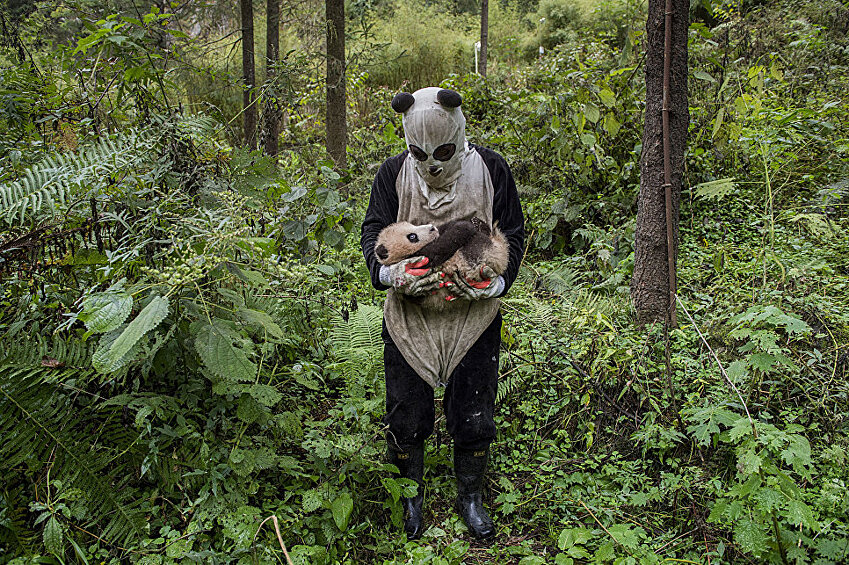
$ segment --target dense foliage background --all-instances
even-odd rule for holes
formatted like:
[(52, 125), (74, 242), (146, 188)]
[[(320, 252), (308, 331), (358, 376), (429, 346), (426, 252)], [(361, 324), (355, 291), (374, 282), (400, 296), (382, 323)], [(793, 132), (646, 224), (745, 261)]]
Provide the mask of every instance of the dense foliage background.
[[(681, 222), (679, 327), (669, 332), (668, 355), (662, 327), (636, 327), (628, 297), (642, 129), (645, 4), (631, 0), (526, 0), (490, 2), (490, 75), (486, 81), (472, 73), (477, 4), (466, 0), (416, 2), (353, 0), (348, 5), (349, 169), (335, 172), (323, 149), (322, 5), (312, 0), (284, 4), (280, 72), (259, 90), (285, 100), (281, 155), (273, 159), (238, 147), (240, 103), (237, 5), (201, 2), (4, 1), (0, 55), (0, 435), (0, 563), (285, 563), (283, 542), (295, 563), (836, 563), (849, 561), (849, 214), (849, 8), (838, 0), (694, 1), (690, 37), (690, 127)], [(441, 428), (428, 446), (428, 529), (421, 541), (404, 543), (398, 499), (411, 488), (384, 464), (381, 317), (382, 294), (371, 289), (359, 248), (359, 226), (376, 166), (404, 147), (400, 121), (388, 107), (394, 92), (437, 83), (462, 92), (470, 139), (502, 152), (514, 170), (527, 219), (528, 251), (519, 280), (505, 301), (497, 439), (486, 490), (500, 532), (493, 546), (472, 545), (454, 511), (449, 439)]]

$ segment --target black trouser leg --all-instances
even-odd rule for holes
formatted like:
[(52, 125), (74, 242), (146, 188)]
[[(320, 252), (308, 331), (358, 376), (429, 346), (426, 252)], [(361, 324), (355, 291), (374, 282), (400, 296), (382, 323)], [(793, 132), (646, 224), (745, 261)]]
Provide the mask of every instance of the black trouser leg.
[(386, 394), (386, 415), (383, 422), (388, 425), (387, 440), (390, 447), (401, 451), (422, 444), (433, 432), (435, 415), (434, 406), (434, 395), (432, 387), (420, 377), (404, 358), (392, 340), (384, 323), (383, 329)]
[(474, 537), (480, 539), (491, 538), (495, 533), (495, 526), (483, 505), (482, 488), (487, 465), (489, 444), (495, 439), (494, 409), (497, 392), (498, 364), (502, 319), (500, 312), (466, 355), (450, 377), (444, 400), (448, 432), (454, 437), (454, 464), (458, 494), (455, 506)]
[(496, 437), (496, 429), (494, 421), (494, 413), (498, 382), (498, 365), (502, 319), (499, 312), (496, 317), (471, 348), (451, 375), (446, 389), (443, 402), (448, 433), (452, 436), (456, 447), (469, 450), (485, 450)]
[(433, 389), (415, 371), (406, 361), (392, 341), (384, 324), (383, 330), (386, 385), (386, 413), (384, 423), (388, 425), (387, 440), (390, 463), (394, 464), (399, 470), (400, 477), (415, 480), (418, 484), (418, 491), (415, 496), (401, 499), (404, 513), (404, 528), (409, 539), (418, 539), (423, 532), (424, 470), (424, 441), (432, 434), (435, 416), (434, 412)]

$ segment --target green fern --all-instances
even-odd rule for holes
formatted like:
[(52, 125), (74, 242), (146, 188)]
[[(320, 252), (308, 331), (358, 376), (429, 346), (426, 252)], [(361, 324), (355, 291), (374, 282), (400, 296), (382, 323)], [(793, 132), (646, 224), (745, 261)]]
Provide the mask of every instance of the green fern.
[(19, 179), (0, 185), (0, 213), (10, 225), (16, 219), (22, 224), (29, 215), (37, 214), (46, 208), (52, 213), (81, 191), (106, 184), (120, 170), (130, 168), (142, 163), (152, 146), (153, 133), (142, 135), (132, 132), (112, 138), (103, 138), (75, 153), (56, 154), (48, 156), (22, 173)]
[(332, 327), (330, 335), (332, 353), (336, 361), (332, 367), (339, 371), (348, 382), (352, 383), (359, 377), (364, 377), (376, 374), (382, 367), (383, 352), (382, 327), (382, 308), (370, 305), (362, 305), (355, 311), (350, 313), (347, 322), (340, 316), (335, 316), (331, 321)]
[[(49, 381), (62, 383), (79, 377), (81, 370), (74, 367), (59, 367), (4, 362), (0, 367), (4, 378), (0, 387), (0, 435), (4, 440), (0, 445), (0, 475), (8, 477), (20, 472), (22, 467), (38, 476), (49, 467), (52, 477), (85, 493), (92, 523), (85, 526), (97, 530), (100, 537), (119, 545), (142, 536), (145, 518), (138, 501), (133, 501), (134, 490), (126, 488), (132, 475), (129, 471), (127, 456), (116, 459), (112, 454), (125, 453), (136, 437), (118, 423), (103, 423), (104, 415), (83, 409), (75, 403), (73, 396)], [(98, 441), (91, 441), (90, 429), (98, 429)], [(112, 453), (105, 450), (104, 445), (114, 446)], [(106, 417), (107, 422), (116, 420)]]

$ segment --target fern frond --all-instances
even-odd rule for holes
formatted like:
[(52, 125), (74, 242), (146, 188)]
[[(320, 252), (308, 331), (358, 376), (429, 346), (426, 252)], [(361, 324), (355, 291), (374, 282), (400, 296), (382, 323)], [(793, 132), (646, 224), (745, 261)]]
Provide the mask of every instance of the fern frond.
[[(127, 451), (136, 437), (114, 418), (106, 417), (101, 413), (84, 409), (75, 403), (72, 396), (48, 381), (65, 382), (79, 376), (81, 370), (73, 367), (61, 368), (4, 363), (0, 368), (4, 378), (0, 385), (0, 437), (5, 438), (0, 447), (0, 476), (15, 477), (22, 465), (39, 475), (42, 469), (50, 468), (52, 478), (60, 479), (64, 485), (78, 489), (85, 494), (92, 521), (87, 527), (97, 529), (101, 537), (119, 545), (142, 536), (146, 516), (139, 508), (140, 502), (132, 500), (133, 490), (126, 488), (132, 475), (129, 471), (126, 456), (117, 462), (116, 456)], [(92, 429), (97, 430), (97, 438), (92, 438)], [(113, 446), (111, 451), (104, 446)]]
[(382, 310), (378, 307), (370, 305), (361, 305), (357, 310), (351, 313), (347, 321), (336, 315), (331, 321), (332, 327), (330, 335), (333, 355), (337, 361), (334, 366), (349, 382), (354, 377), (374, 374), (382, 365), (383, 343), (381, 334), (382, 330)]
[(540, 278), (540, 283), (542, 288), (554, 294), (562, 296), (570, 293), (579, 288), (582, 283), (582, 274), (569, 266), (560, 266), (549, 272), (542, 274)]
[(140, 164), (151, 147), (152, 134), (141, 135), (131, 132), (114, 138), (103, 138), (73, 153), (49, 155), (23, 172), (17, 180), (0, 185), (0, 213), (10, 225), (16, 217), (21, 224), (29, 216), (40, 212), (45, 208), (53, 213), (79, 191), (105, 184), (117, 171)]

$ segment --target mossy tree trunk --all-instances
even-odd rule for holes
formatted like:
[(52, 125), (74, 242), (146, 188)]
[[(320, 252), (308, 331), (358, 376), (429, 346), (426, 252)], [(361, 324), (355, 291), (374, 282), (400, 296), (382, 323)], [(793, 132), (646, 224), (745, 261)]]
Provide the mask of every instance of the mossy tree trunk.
[(488, 0), (481, 0), (481, 12), (480, 49), (479, 72), (483, 77), (487, 77), (487, 62), (488, 54), (487, 50), (488, 36)]
[[(646, 45), (646, 104), (641, 161), (641, 175), (635, 241), (635, 264), (631, 292), (639, 322), (666, 321), (670, 316), (670, 257), (668, 253), (664, 156), (663, 106), (664, 88), (665, 0), (649, 0)], [(668, 96), (668, 140), (671, 198), (670, 214), (673, 274), (679, 239), (679, 208), (683, 174), (684, 155), (689, 117), (687, 83), (688, 0), (668, 0), (671, 5), (671, 24)]]
[(264, 121), (263, 133), (264, 137), (264, 152), (268, 155), (275, 156), (278, 152), (278, 142), (280, 130), (280, 101), (278, 97), (278, 88), (275, 82), (279, 60), (279, 36), (280, 0), (267, 0), (266, 79), (268, 87), (263, 113)]
[(326, 43), (327, 51), (326, 84), (327, 101), (326, 108), (326, 149), (338, 168), (346, 168), (346, 144), (347, 140), (346, 107), (345, 50), (345, 15), (344, 0), (326, 0)]
[(243, 94), (243, 108), (244, 144), (251, 149), (257, 149), (257, 110), (254, 101), (256, 80), (255, 80), (254, 39), (253, 7), (251, 0), (240, 0), (241, 16), (242, 38)]

